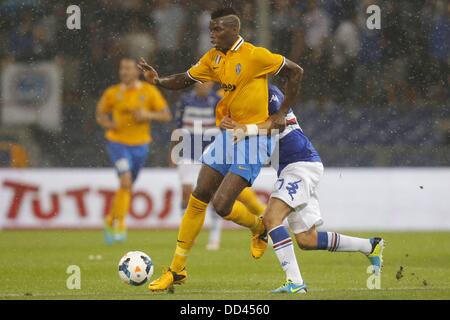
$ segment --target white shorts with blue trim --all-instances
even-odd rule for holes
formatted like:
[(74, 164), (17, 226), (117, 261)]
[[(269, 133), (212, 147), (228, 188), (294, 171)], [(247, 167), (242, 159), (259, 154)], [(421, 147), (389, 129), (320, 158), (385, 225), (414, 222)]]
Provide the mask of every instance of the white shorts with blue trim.
[(287, 219), (289, 227), (294, 234), (304, 232), (315, 226), (319, 226), (324, 223), (321, 216), (317, 192), (317, 188), (320, 180), (323, 174), (324, 169), (321, 162), (296, 162), (288, 165), (281, 171), (271, 193), (271, 197), (280, 199), (293, 209)]

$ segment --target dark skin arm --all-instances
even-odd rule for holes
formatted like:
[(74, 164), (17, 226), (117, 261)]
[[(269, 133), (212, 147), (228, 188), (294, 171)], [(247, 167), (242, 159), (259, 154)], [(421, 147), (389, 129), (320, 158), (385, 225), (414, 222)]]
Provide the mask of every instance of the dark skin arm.
[(142, 58), (138, 61), (138, 67), (143, 73), (145, 79), (150, 83), (163, 88), (173, 90), (178, 90), (186, 88), (190, 86), (196, 82), (193, 80), (185, 73), (174, 74), (172, 75), (160, 78), (156, 70), (151, 66)]
[(283, 130), (285, 126), (285, 117), (289, 109), (295, 102), (297, 96), (300, 90), (302, 80), (304, 72), (302, 68), (298, 65), (290, 60), (286, 59), (286, 63), (282, 70), (280, 71), (279, 76), (285, 79), (285, 84), (284, 90), (285, 98), (282, 103), (278, 112), (269, 117), (267, 121), (263, 123), (258, 125), (258, 128), (265, 129), (274, 129)]

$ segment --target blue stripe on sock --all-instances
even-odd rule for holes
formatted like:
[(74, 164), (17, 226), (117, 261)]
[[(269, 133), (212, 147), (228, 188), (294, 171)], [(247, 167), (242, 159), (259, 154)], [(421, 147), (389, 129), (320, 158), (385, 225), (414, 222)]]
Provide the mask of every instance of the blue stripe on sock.
[(328, 247), (328, 233), (326, 232), (317, 232), (317, 249), (320, 250), (326, 250)]
[(290, 236), (288, 232), (284, 226), (281, 225), (277, 227), (268, 232), (270, 237), (271, 237), (273, 244), (279, 243), (280, 242), (289, 238), (290, 240)]

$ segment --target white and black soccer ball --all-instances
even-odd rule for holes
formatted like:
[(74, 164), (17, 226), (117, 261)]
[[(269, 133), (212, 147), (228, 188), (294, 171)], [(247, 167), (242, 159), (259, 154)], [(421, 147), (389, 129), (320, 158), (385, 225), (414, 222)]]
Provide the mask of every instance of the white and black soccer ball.
[(142, 285), (147, 282), (148, 279), (150, 279), (154, 271), (154, 267), (151, 258), (146, 254), (140, 251), (132, 251), (127, 253), (120, 259), (118, 267), (118, 272), (121, 279), (126, 283), (134, 286), (138, 286)]

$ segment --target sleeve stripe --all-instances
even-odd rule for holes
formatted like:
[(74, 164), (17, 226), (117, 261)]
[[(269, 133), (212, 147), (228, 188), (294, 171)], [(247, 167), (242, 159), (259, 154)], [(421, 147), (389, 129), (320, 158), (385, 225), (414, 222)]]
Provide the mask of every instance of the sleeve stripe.
[(281, 70), (285, 65), (286, 64), (286, 60), (284, 56), (283, 57), (283, 61), (279, 68), (278, 69), (274, 74), (275, 77)]
[(190, 79), (193, 79), (191, 80), (195, 81), (199, 83), (204, 83), (202, 81), (198, 80), (191, 76), (192, 75), (188, 72), (190, 71), (186, 71), (186, 73)]

